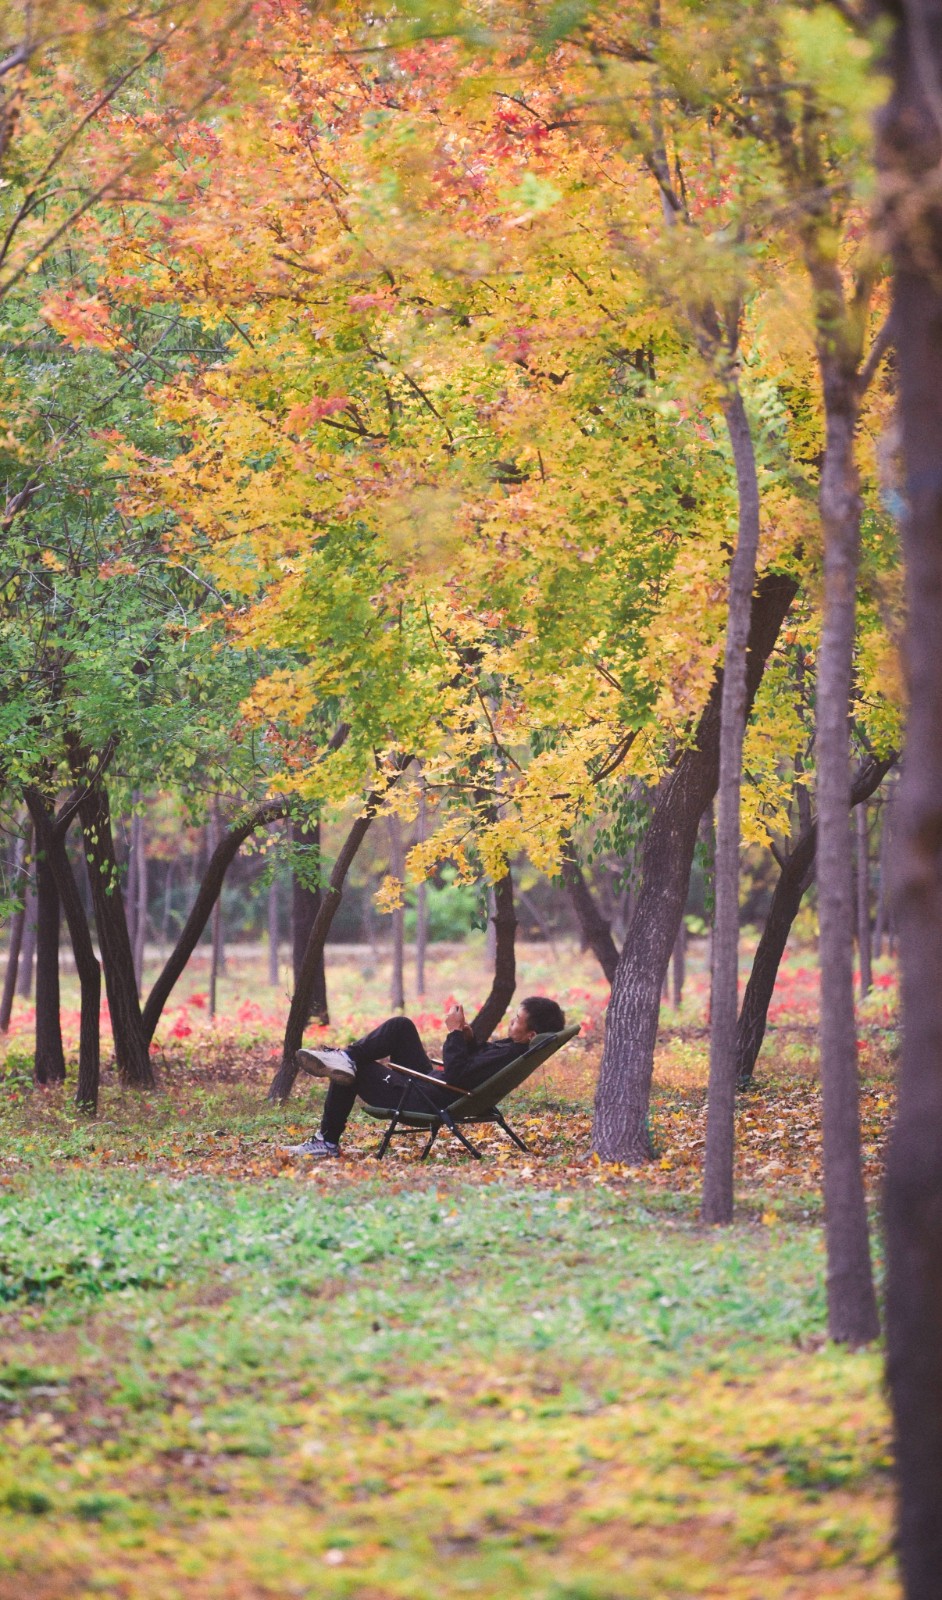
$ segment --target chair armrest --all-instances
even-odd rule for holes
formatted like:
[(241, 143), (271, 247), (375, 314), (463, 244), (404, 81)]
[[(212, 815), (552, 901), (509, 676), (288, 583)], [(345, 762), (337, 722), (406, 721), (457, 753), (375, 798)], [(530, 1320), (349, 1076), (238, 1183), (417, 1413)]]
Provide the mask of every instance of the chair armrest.
[(385, 1064), (391, 1069), (414, 1079), (439, 1087), (443, 1087), (451, 1092), (463, 1095), (467, 1095), (472, 1091), (447, 1083), (444, 1079), (396, 1064), (388, 1059)]

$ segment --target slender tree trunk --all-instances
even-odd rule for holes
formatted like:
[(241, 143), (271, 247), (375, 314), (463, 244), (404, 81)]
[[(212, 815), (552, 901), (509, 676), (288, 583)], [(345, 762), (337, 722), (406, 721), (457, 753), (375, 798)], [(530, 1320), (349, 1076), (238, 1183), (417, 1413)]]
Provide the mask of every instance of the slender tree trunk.
[(145, 820), (143, 814), (135, 813), (132, 826), (131, 881), (129, 898), (135, 909), (134, 928), (132, 943), (134, 971), (139, 997), (143, 992), (143, 976), (148, 917), (148, 872), (146, 846)]
[[(310, 935), (322, 903), (322, 893), (319, 883), (312, 890), (295, 871), (292, 882), (292, 933), (294, 985), (296, 989)], [(322, 948), (315, 964), (310, 996), (308, 1018), (315, 1018), (325, 1025), (329, 1020), (324, 949)], [(305, 824), (296, 820), (292, 825), (292, 839), (296, 850), (304, 850), (315, 857), (318, 876), (320, 872), (321, 852), (321, 823), (316, 819)]]
[(127, 929), (124, 901), (120, 891), (117, 862), (114, 848), (107, 791), (100, 782), (86, 791), (79, 807), (91, 891), (106, 986), (118, 1075), (123, 1083), (139, 1088), (153, 1088), (154, 1076), (141, 1014), (133, 954)]
[(890, 784), (883, 801), (880, 820), (880, 842), (878, 860), (877, 903), (873, 947), (874, 959), (880, 959), (883, 952), (883, 943), (887, 927), (890, 897), (889, 868), (892, 852), (891, 823), (895, 786)]
[[(393, 1012), (405, 1011), (404, 969), (405, 908), (403, 904), (392, 912), (392, 958), (390, 1004)], [(402, 883), (405, 873), (405, 858), (401, 818), (391, 814), (387, 819), (390, 845), (390, 873)]]
[(35, 1068), (36, 1081), (41, 1084), (64, 1081), (66, 1072), (61, 1030), (61, 1018), (59, 956), (60, 934), (60, 905), (59, 894), (46, 850), (36, 848), (37, 906), (36, 945)]
[(282, 1060), (268, 1091), (268, 1100), (282, 1103), (290, 1096), (297, 1074), (294, 1058), (303, 1041), (304, 1032), (310, 1013), (308, 997), (311, 992), (319, 962), (323, 959), (324, 949), (331, 924), (342, 899), (343, 886), (350, 867), (374, 818), (378, 796), (371, 794), (364, 811), (354, 822), (335, 861), (318, 913), (309, 935), (308, 942), (297, 978), (285, 1030)]
[(497, 909), (495, 891), (493, 885), (488, 885), (486, 891), (486, 903), (487, 917), (485, 947), (485, 956), (488, 963), (492, 968), (495, 964), (497, 952), (497, 932), (496, 921)]
[(273, 877), (268, 889), (267, 906), (268, 954), (268, 978), (269, 986), (275, 988), (279, 983), (279, 948), (280, 940), (278, 894), (278, 886), (277, 879)]
[[(214, 1019), (217, 1011), (217, 986), (219, 978), (224, 971), (224, 950), (221, 908), (222, 888), (220, 884), (220, 891), (213, 904), (211, 916), (211, 953), (208, 1010), (210, 1019)], [(218, 796), (213, 796), (211, 819), (207, 829), (208, 858), (212, 859), (223, 835), (219, 812)]]
[(583, 872), (573, 853), (571, 842), (567, 842), (561, 868), (561, 876), (576, 914), (585, 946), (592, 950), (610, 984), (614, 981), (619, 955), (609, 923), (601, 913)]
[(869, 874), (869, 844), (866, 806), (862, 804), (856, 808), (857, 872), (857, 911), (858, 945), (860, 972), (860, 993), (862, 999), (867, 996), (872, 986)]
[(685, 978), (686, 946), (686, 925), (682, 917), (679, 924), (673, 952), (673, 1007), (678, 1012), (682, 1006)]
[(508, 866), (507, 873), (494, 884), (494, 974), (491, 991), (470, 1025), (475, 1038), (480, 1044), (489, 1038), (506, 1012), (516, 988), (515, 948), (516, 922), (512, 874)]
[(894, 1415), (898, 1495), (898, 1545), (906, 1600), (937, 1600), (942, 1572), (942, 857), (942, 276), (942, 209), (937, 175), (942, 154), (942, 3), (938, 0), (912, 0), (889, 9), (895, 31), (889, 55), (895, 89), (881, 126), (887, 220), (895, 252), (894, 318), (908, 509), (902, 524), (906, 577), (905, 661), (910, 695), (906, 748), (894, 809), (893, 880), (901, 965), (902, 1043), (896, 1119), (888, 1154), (884, 1209), (887, 1250), (887, 1370)]
[(84, 907), (65, 847), (63, 826), (48, 815), (41, 793), (32, 787), (26, 787), (25, 797), (36, 833), (37, 846), (44, 854), (58, 891), (59, 900), (66, 915), (79, 979), (81, 996), (79, 1069), (75, 1103), (80, 1111), (93, 1115), (97, 1112), (100, 1063), (100, 1040), (99, 1021), (101, 976)]
[[(424, 999), (426, 992), (426, 969), (428, 934), (428, 894), (427, 883), (424, 878), (417, 886), (416, 895), (416, 945), (415, 949), (416, 969), (416, 992), (419, 999)], [(423, 782), (419, 800), (418, 823), (418, 842), (423, 843), (427, 836), (427, 801)]]
[(747, 710), (746, 657), (759, 537), (759, 489), (750, 426), (740, 391), (735, 387), (726, 394), (724, 412), (736, 468), (739, 513), (737, 542), (730, 570), (727, 627), (722, 684), (715, 876), (715, 899), (708, 1108), (702, 1204), (703, 1219), (711, 1224), (732, 1221), (734, 1200), (734, 1129), (738, 992), (740, 831), (740, 795), (742, 756)]
[(821, 1051), (825, 1224), (828, 1264), (827, 1284), (829, 1333), (834, 1340), (858, 1346), (878, 1336), (879, 1324), (872, 1274), (862, 1166), (853, 974), (853, 874), (851, 849), (849, 714), (855, 630), (855, 602), (859, 553), (860, 501), (854, 447), (857, 406), (854, 380), (825, 354), (821, 360), (825, 393), (826, 441), (820, 493), (824, 540), (824, 612), (818, 662), (816, 748), (818, 827), (818, 903), (820, 927)]
[(32, 993), (33, 975), (37, 936), (37, 898), (35, 884), (31, 879), (27, 886), (23, 938), (20, 955), (17, 991), (21, 998), (29, 999)]
[[(628, 932), (615, 972), (595, 1107), (593, 1145), (603, 1161), (639, 1163), (651, 1157), (647, 1123), (662, 981), (686, 901), (691, 865), (701, 816), (712, 799), (718, 782), (721, 674), (717, 675), (699, 722), (695, 740), (683, 753), (657, 792), (643, 845), (641, 882)], [(752, 703), (768, 658), (798, 587), (791, 578), (769, 573), (760, 580), (753, 600), (747, 666), (748, 705)]]
[(143, 1007), (142, 1018), (146, 1039), (151, 1040), (167, 1000), (201, 938), (223, 883), (226, 871), (243, 843), (253, 832), (286, 814), (287, 802), (281, 798), (264, 803), (240, 822), (231, 826), (219, 843), (206, 868), (188, 918)]
[[(763, 932), (756, 950), (739, 1017), (737, 1042), (739, 1087), (750, 1086), (766, 1028), (767, 1018), (780, 964), (793, 923), (804, 895), (813, 880), (818, 825), (810, 817), (782, 863)], [(851, 802), (856, 807), (873, 795), (897, 759), (895, 751), (883, 758), (868, 757), (859, 767), (851, 788)]]
[(27, 865), (31, 836), (29, 832), (26, 837), (17, 836), (13, 864), (13, 889), (19, 903), (11, 921), (7, 963), (0, 1005), (0, 1033), (7, 1033), (9, 1029), (16, 986), (26, 913), (26, 894), (28, 882), (28, 869)]

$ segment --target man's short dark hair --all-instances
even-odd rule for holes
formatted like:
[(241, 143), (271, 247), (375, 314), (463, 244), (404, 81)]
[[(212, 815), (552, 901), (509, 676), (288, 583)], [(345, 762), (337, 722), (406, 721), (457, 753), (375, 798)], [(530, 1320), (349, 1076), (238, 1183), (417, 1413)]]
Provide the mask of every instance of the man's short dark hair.
[(546, 997), (539, 996), (523, 999), (521, 1004), (535, 1033), (554, 1033), (562, 1031), (565, 1027), (565, 1015), (557, 1002)]

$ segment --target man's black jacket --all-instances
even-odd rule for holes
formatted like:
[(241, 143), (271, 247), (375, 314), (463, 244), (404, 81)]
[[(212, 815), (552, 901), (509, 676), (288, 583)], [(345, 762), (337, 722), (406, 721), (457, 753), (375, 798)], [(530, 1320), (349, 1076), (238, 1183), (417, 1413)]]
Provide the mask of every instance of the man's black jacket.
[(530, 1045), (515, 1042), (509, 1038), (478, 1044), (461, 1029), (447, 1033), (443, 1048), (443, 1074), (447, 1082), (457, 1087), (470, 1090), (480, 1085), (503, 1067), (525, 1054)]

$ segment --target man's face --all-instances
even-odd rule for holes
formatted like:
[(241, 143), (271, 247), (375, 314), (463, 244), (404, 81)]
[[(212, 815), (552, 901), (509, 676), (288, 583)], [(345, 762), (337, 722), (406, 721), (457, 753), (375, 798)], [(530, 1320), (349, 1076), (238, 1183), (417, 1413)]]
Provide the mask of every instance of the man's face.
[(525, 1007), (520, 1005), (514, 1015), (509, 1028), (509, 1036), (515, 1043), (529, 1043), (536, 1035), (528, 1017)]

